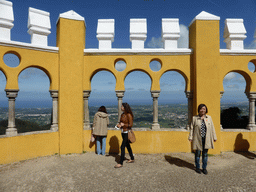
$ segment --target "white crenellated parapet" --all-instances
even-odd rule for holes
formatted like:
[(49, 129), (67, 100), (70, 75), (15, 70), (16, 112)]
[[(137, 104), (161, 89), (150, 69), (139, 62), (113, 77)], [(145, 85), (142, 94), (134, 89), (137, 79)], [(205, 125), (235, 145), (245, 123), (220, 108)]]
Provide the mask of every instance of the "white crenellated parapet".
[(248, 36), (244, 35), (246, 34), (246, 30), (244, 26), (243, 19), (226, 19), (225, 22), (225, 26), (224, 33), (223, 37), (225, 38), (224, 41), (226, 44), (226, 48), (232, 50), (242, 50), (244, 49), (244, 45), (243, 40)]
[(162, 40), (164, 43), (164, 49), (177, 49), (178, 45), (178, 40), (180, 36), (180, 30), (179, 23), (179, 19), (167, 19), (163, 18), (162, 21)]
[(99, 49), (111, 49), (112, 47), (112, 43), (114, 40), (114, 30), (115, 20), (113, 19), (99, 19), (98, 21), (97, 32), (97, 36), (96, 36), (99, 42)]
[(144, 43), (147, 37), (147, 20), (145, 19), (130, 19), (130, 40), (132, 44), (132, 49), (144, 49)]
[(11, 39), (11, 29), (12, 29), (14, 25), (13, 23), (14, 19), (13, 10), (13, 6), (12, 2), (3, 0), (0, 0), (0, 39), (10, 41)]
[(31, 36), (31, 43), (34, 44), (39, 45), (48, 46), (48, 35), (51, 33), (50, 28), (51, 30), (50, 18), (50, 14), (51, 13), (36, 9), (30, 7), (29, 9), (28, 24), (28, 32)]

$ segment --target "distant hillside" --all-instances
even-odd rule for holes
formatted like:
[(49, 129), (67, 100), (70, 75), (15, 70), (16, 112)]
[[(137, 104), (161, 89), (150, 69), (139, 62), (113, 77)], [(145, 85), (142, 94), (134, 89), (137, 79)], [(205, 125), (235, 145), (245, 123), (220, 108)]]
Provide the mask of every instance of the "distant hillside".
[[(34, 122), (26, 121), (18, 119), (15, 119), (16, 129), (17, 127), (18, 133), (22, 133), (36, 131), (45, 130), (49, 130), (51, 125), (50, 124), (42, 126), (40, 126), (36, 123)], [(3, 120), (1, 121), (0, 122), (0, 135), (4, 135), (6, 131), (8, 124), (8, 120)]]

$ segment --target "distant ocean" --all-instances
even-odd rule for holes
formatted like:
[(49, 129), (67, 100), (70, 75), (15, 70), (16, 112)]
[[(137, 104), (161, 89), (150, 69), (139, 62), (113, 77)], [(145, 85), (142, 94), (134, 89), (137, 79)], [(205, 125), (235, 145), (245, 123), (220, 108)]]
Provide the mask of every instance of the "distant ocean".
[[(52, 108), (52, 101), (50, 100), (30, 101), (17, 101), (16, 99), (15, 106), (17, 108)], [(117, 99), (108, 99), (110, 100), (102, 99), (97, 99), (99, 100), (93, 99), (89, 100), (89, 107), (96, 106), (106, 105), (105, 106), (117, 105), (118, 103)], [(127, 102), (131, 105), (151, 105), (153, 104), (153, 100), (146, 100), (140, 99), (138, 100), (123, 100), (123, 102)], [(159, 100), (159, 105), (168, 104), (187, 104), (187, 99), (183, 99), (179, 100)], [(248, 104), (248, 101), (234, 100), (226, 100), (221, 102), (223, 104), (231, 103), (236, 104)], [(0, 101), (0, 107), (8, 107), (8, 100), (4, 100), (6, 101)]]

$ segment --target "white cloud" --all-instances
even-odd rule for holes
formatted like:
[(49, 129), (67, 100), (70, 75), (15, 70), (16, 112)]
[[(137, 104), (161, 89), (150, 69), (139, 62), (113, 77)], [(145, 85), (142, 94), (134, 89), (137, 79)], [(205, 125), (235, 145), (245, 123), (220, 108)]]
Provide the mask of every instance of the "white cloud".
[(180, 24), (180, 36), (178, 40), (178, 48), (188, 48), (189, 46), (189, 32), (188, 27), (184, 26), (186, 25)]
[(115, 68), (117, 71), (123, 71), (126, 67), (126, 63), (123, 61), (121, 60), (117, 62), (116, 61)]
[[(180, 24), (180, 36), (178, 40), (178, 48), (188, 48), (189, 42), (189, 32), (188, 27), (184, 26), (186, 25)], [(164, 46), (164, 45), (162, 41), (162, 37), (152, 37), (150, 41), (147, 44), (148, 47), (153, 48), (163, 48)]]
[(27, 68), (29, 69), (24, 69), (26, 70), (22, 71), (19, 77), (22, 79), (28, 79), (32, 77), (34, 78), (35, 77), (39, 77), (37, 76), (43, 77), (47, 77), (47, 76), (42, 70), (35, 68)]
[(225, 81), (227, 81), (235, 78), (236, 76), (237, 75), (233, 72), (228, 73), (225, 77), (224, 80)]
[(231, 84), (233, 85), (228, 85), (227, 88), (234, 89), (239, 89), (239, 85), (235, 84)]
[(163, 48), (163, 46), (162, 37), (157, 37), (159, 38), (153, 37), (152, 38), (147, 44), (148, 47), (153, 48)]

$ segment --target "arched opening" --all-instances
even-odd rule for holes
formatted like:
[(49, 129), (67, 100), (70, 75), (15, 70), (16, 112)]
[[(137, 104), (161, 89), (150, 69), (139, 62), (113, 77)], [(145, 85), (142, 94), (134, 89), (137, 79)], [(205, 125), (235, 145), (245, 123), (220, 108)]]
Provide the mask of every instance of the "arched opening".
[(161, 76), (160, 82), (161, 92), (159, 98), (159, 109), (158, 107), (159, 115), (159, 123), (161, 128), (186, 128), (186, 127), (188, 123), (188, 104), (186, 96), (184, 92), (186, 84), (184, 77), (178, 72), (174, 71), (169, 71), (165, 73)]
[(150, 128), (152, 124), (153, 116), (153, 112), (152, 99), (150, 90), (151, 84), (151, 80), (149, 76), (144, 72), (138, 71), (133, 71), (126, 76), (125, 81), (125, 91), (123, 99), (123, 102), (126, 102), (131, 106), (134, 116), (133, 128)]
[(8, 97), (7, 99), (5, 90), (6, 82), (6, 78), (3, 72), (1, 70), (0, 73), (0, 135), (4, 135), (6, 131), (7, 127), (8, 119)]
[(110, 123), (108, 127), (110, 128), (114, 128), (114, 127), (118, 122), (118, 115), (117, 100), (115, 90), (116, 80), (114, 76), (111, 72), (107, 71), (103, 70), (105, 71), (100, 71), (95, 74), (92, 78), (91, 83), (91, 91), (89, 99), (89, 111), (90, 123), (92, 127), (92, 125), (94, 116), (100, 106), (105, 106), (109, 115), (109, 119)]
[(249, 113), (249, 104), (248, 99), (245, 93), (246, 83), (244, 76), (236, 72), (229, 72), (224, 78), (223, 83), (224, 91), (223, 95), (221, 99), (221, 124), (223, 129), (233, 129), (237, 128), (241, 129), (241, 128), (245, 129), (248, 123)]
[(18, 133), (28, 132), (32, 131), (49, 130), (51, 126), (52, 118), (52, 99), (49, 92), (50, 81), (48, 77), (45, 72), (37, 68), (31, 67), (22, 71), (19, 75), (19, 80), (18, 78), (19, 86), (19, 90), (18, 95), (16, 99), (15, 106), (15, 122)]

